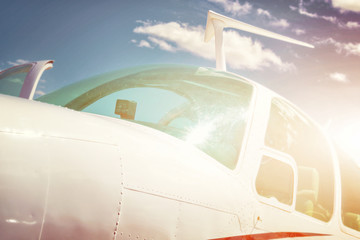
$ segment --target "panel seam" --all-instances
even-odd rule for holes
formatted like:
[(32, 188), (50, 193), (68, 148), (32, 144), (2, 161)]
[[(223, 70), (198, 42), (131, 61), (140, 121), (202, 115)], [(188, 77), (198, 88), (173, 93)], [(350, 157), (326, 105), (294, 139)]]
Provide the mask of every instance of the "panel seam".
[[(119, 230), (120, 218), (122, 204), (123, 198), (123, 193), (124, 185), (123, 176), (124, 178), (123, 172), (122, 159), (121, 157), (119, 158), (120, 162), (120, 181), (121, 181), (120, 185), (121, 191), (120, 190), (120, 195), (117, 208), (117, 221), (116, 221), (112, 239), (115, 240), (117, 239), (118, 231)], [(122, 233), (119, 234), (122, 235)]]

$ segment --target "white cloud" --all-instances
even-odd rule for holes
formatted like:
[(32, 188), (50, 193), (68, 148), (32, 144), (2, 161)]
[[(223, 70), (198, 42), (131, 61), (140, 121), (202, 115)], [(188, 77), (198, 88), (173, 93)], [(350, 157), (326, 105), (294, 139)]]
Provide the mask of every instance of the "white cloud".
[(234, 16), (240, 16), (245, 15), (250, 13), (252, 9), (252, 5), (247, 2), (243, 3), (245, 4), (240, 4), (238, 0), (233, 1), (231, 0), (207, 0), (210, 2), (216, 3), (222, 6), (226, 12), (230, 13)]
[(352, 11), (356, 12), (360, 12), (360, 1), (358, 0), (332, 0), (332, 5), (336, 8), (340, 8), (344, 10)]
[(297, 11), (299, 9), (295, 6), (290, 5), (289, 8), (293, 11)]
[(138, 45), (138, 47), (141, 47), (152, 48), (149, 42), (145, 40), (141, 40)]
[(46, 94), (45, 92), (41, 90), (37, 90), (36, 92), (35, 90), (35, 95), (38, 96), (42, 96)]
[(349, 21), (345, 24), (341, 24), (340, 27), (347, 29), (355, 29), (360, 28), (360, 24), (357, 22)]
[(303, 5), (303, 1), (301, 0), (299, 1), (299, 5), (298, 12), (302, 15), (304, 15), (311, 18), (320, 18), (320, 16), (319, 15), (315, 13), (311, 13), (307, 11), (307, 10)]
[(338, 22), (337, 18), (332, 16), (325, 16), (319, 15), (316, 13), (312, 13), (308, 12), (306, 8), (305, 9), (303, 0), (300, 0), (299, 3), (299, 8), (297, 8), (299, 13), (308, 17), (318, 19), (322, 19), (330, 22), (334, 24), (337, 24)]
[(260, 7), (258, 10), (257, 8), (257, 14), (260, 15), (267, 16), (265, 17), (271, 18), (272, 17), (269, 11), (261, 9)]
[[(357, 22), (349, 21), (345, 23), (340, 21), (340, 20), (333, 16), (327, 16), (319, 15), (316, 13), (312, 13), (308, 12), (304, 5), (304, 4), (303, 0), (299, 0), (299, 7), (290, 6), (290, 9), (294, 11), (298, 11), (301, 15), (304, 15), (311, 18), (318, 19), (322, 19), (334, 24), (341, 28), (347, 29), (351, 29), (360, 28), (360, 24)], [(341, 5), (342, 6), (351, 6), (351, 7), (354, 12), (356, 8), (360, 13), (360, 0), (332, 0), (333, 6), (336, 7)], [(324, 1), (328, 3), (330, 2), (328, 1)], [(350, 10), (352, 9), (347, 9)]]
[(30, 61), (22, 59), (17, 59), (15, 62), (9, 61), (7, 63), (12, 66), (14, 66), (24, 64), (31, 62)]
[[(179, 51), (184, 51), (206, 59), (215, 59), (214, 40), (209, 43), (204, 43), (204, 28), (201, 26), (190, 26), (187, 24), (174, 22), (162, 23), (154, 23), (147, 22), (140, 26), (135, 28), (133, 32), (148, 35), (148, 39), (155, 44), (156, 44), (163, 50), (172, 52)], [(296, 67), (291, 64), (283, 62), (279, 56), (278, 56), (269, 49), (264, 48), (261, 43), (254, 41), (250, 38), (241, 36), (235, 31), (224, 31), (224, 43), (227, 62), (232, 68), (239, 69), (247, 69), (256, 70), (274, 66), (282, 71), (292, 70)]]
[(330, 16), (321, 16), (319, 17), (334, 24), (338, 24), (339, 26), (340, 22), (336, 17)]
[(329, 39), (322, 40), (317, 42), (317, 44), (322, 45), (331, 45), (335, 46), (336, 50), (337, 53), (342, 54), (340, 53), (344, 53), (347, 55), (351, 55), (360, 56), (360, 43), (343, 43), (335, 41), (333, 38), (327, 38)]
[(290, 24), (286, 21), (288, 20), (282, 19), (278, 20), (272, 21), (271, 20), (270, 25), (277, 27), (286, 28), (290, 26)]
[(245, 37), (240, 36), (237, 32), (233, 31), (229, 31), (224, 34), (226, 50), (226, 56), (228, 64), (232, 67), (238, 69), (249, 69), (254, 70), (261, 69), (265, 67), (276, 66), (279, 70), (286, 71), (290, 71), (295, 69), (294, 65), (288, 63), (284, 63), (279, 56), (278, 56), (269, 49), (265, 49), (260, 42), (256, 41), (254, 42), (251, 38)]
[(343, 43), (341, 46), (340, 50), (341, 52), (343, 48), (343, 51), (345, 51), (347, 55), (353, 55), (360, 56), (360, 43)]
[(11, 78), (9, 81), (15, 84), (17, 84), (22, 85), (23, 83), (23, 79), (19, 78)]
[(345, 74), (337, 72), (335, 72), (330, 74), (329, 75), (330, 79), (337, 82), (342, 83), (346, 83), (350, 82)]
[(286, 28), (290, 26), (290, 25), (287, 20), (283, 19), (279, 19), (271, 15), (269, 11), (259, 8), (257, 10), (257, 15), (266, 17), (267, 18), (271, 21), (268, 23), (272, 26), (277, 27)]
[(291, 30), (297, 35), (302, 35), (306, 33), (307, 32), (303, 29), (296, 28)]
[[(298, 11), (299, 13), (300, 14), (311, 18), (318, 19), (322, 19), (334, 24), (338, 25), (340, 27), (346, 26), (347, 25), (339, 21), (336, 17), (332, 16), (329, 16), (319, 15), (316, 13), (312, 13), (308, 12), (304, 5), (304, 4), (303, 0), (300, 0), (299, 3), (299, 7), (290, 6), (290, 9), (294, 11)], [(313, 2), (312, 0), (311, 2)], [(327, 2), (326, 0), (325, 2)]]
[(200, 56), (207, 59), (212, 59), (215, 57), (213, 48), (211, 48), (209, 44), (204, 43), (203, 39), (204, 35), (204, 31), (203, 27), (198, 27), (188, 26), (187, 24), (183, 24), (175, 22), (153, 24), (148, 22), (142, 26), (136, 27), (134, 30), (135, 33), (144, 34), (148, 35), (154, 38), (160, 39), (164, 41), (173, 43), (177, 48), (178, 52), (180, 50), (190, 52), (195, 55)]
[(148, 37), (149, 40), (160, 47), (160, 49), (171, 52), (176, 52), (176, 49), (171, 45), (164, 40), (159, 39), (154, 37)]
[[(134, 39), (132, 39), (131, 42), (132, 43), (136, 44), (136, 46), (140, 47), (153, 48), (149, 42), (145, 40), (141, 40), (138, 44), (138, 41)], [(140, 22), (143, 24), (144, 24), (144, 22)], [(136, 21), (139, 22), (141, 21)]]

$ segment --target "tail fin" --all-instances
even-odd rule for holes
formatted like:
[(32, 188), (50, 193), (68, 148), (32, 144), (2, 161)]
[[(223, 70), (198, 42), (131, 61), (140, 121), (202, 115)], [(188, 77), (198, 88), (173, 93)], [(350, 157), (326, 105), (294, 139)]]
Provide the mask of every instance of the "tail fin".
[(236, 20), (219, 14), (209, 10), (208, 12), (206, 28), (205, 33), (205, 42), (209, 42), (214, 35), (215, 35), (216, 64), (216, 69), (226, 71), (226, 66), (224, 50), (223, 45), (223, 28), (233, 28), (267, 37), (272, 38), (291, 43), (311, 48), (314, 48), (314, 46), (294, 39), (271, 32)]

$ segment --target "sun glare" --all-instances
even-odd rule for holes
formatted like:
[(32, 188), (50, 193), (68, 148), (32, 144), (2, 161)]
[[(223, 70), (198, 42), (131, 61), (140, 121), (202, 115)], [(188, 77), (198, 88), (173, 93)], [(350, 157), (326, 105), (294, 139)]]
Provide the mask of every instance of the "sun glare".
[(353, 157), (360, 165), (360, 123), (356, 122), (351, 122), (353, 123), (346, 124), (346, 126), (339, 130), (335, 137), (336, 142), (340, 145), (341, 148)]
[(213, 123), (211, 122), (207, 123), (200, 123), (192, 129), (190, 131), (186, 138), (186, 142), (191, 143), (189, 144), (196, 145), (201, 144), (208, 138), (215, 127)]

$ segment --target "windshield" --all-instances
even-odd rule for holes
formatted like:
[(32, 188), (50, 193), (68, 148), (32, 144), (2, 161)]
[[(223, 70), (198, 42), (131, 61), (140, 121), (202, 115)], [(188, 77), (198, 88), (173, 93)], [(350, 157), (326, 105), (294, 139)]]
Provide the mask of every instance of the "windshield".
[(37, 99), (44, 102), (61, 105), (71, 109), (108, 116), (138, 123), (161, 131), (178, 138), (198, 148), (231, 169), (235, 168), (241, 147), (249, 114), (249, 108), (252, 96), (252, 86), (240, 78), (224, 73), (219, 73), (215, 71), (203, 68), (171, 66), (153, 67), (138, 68), (107, 74), (86, 80)]
[(0, 93), (3, 94), (14, 96), (19, 96), (25, 79), (32, 66), (31, 64), (11, 68), (0, 73)]

